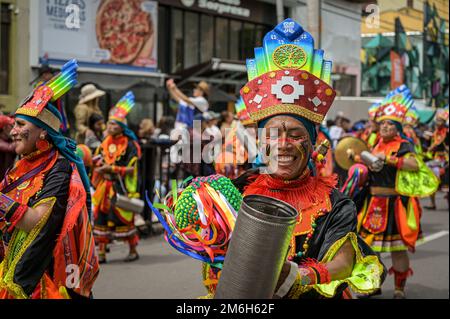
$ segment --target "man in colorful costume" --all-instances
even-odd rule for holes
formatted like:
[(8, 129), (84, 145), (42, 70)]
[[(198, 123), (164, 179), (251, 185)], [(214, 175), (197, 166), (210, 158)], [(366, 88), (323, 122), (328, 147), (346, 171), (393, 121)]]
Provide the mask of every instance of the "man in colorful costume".
[[(437, 177), (441, 179), (441, 189), (444, 188), (448, 192), (448, 180), (445, 180), (445, 170), (448, 169), (449, 158), (448, 151), (448, 138), (449, 130), (447, 125), (449, 118), (449, 110), (447, 105), (447, 107), (436, 112), (435, 125), (435, 129), (431, 138), (431, 142), (425, 155), (430, 160), (427, 163), (433, 171)], [(435, 194), (430, 195), (431, 206), (424, 208), (435, 210), (436, 208)]]
[(7, 173), (0, 185), (0, 233), (2, 237), (1, 244), (6, 247), (5, 255), (0, 267), (0, 298), (10, 299), (15, 298), (25, 299), (90, 298), (94, 282), (98, 274), (99, 266), (88, 211), (90, 203), (89, 182), (82, 160), (75, 154), (76, 144), (62, 135), (60, 131), (61, 115), (53, 104), (76, 84), (77, 62), (73, 60), (63, 66), (61, 73), (34, 90), (19, 107), (15, 114), (15, 125), (11, 132), (20, 159)]
[(414, 147), (403, 133), (402, 124), (407, 113), (407, 107), (404, 103), (391, 101), (381, 106), (377, 119), (380, 126), (380, 140), (371, 152), (383, 161), (384, 165), (381, 171), (374, 171), (373, 167), (369, 165), (370, 170), (369, 179), (370, 191), (358, 216), (358, 227), (360, 236), (377, 252), (391, 252), (393, 266), (388, 273), (395, 275), (395, 287), (394, 298), (400, 299), (405, 297), (404, 291), (406, 280), (412, 273), (409, 263), (408, 250), (414, 252), (416, 243), (421, 235), (420, 219), (421, 210), (418, 198), (413, 196), (403, 196), (399, 186), (400, 177), (403, 172), (417, 172), (419, 168), (419, 161), (415, 153)]
[(249, 116), (242, 98), (239, 98), (235, 105), (236, 115), (240, 123), (230, 129), (227, 130), (227, 135), (223, 137), (225, 138), (221, 151), (215, 159), (215, 165), (216, 173), (223, 175), (229, 178), (235, 178), (241, 174), (250, 165), (248, 161), (249, 156), (246, 143), (250, 142), (243, 139), (243, 129), (248, 129), (248, 133), (254, 123), (252, 121)]
[[(250, 170), (235, 180), (234, 184), (245, 196), (253, 194), (269, 196), (287, 202), (298, 210), (299, 216), (286, 263), (281, 274), (275, 297), (286, 298), (344, 298), (349, 296), (348, 286), (361, 293), (370, 293), (379, 288), (383, 280), (384, 268), (375, 254), (356, 234), (356, 210), (354, 204), (335, 189), (336, 176), (323, 177), (316, 174), (312, 156), (317, 161), (323, 159), (313, 149), (317, 138), (316, 125), (322, 122), (334, 99), (336, 93), (330, 86), (331, 62), (323, 60), (323, 50), (314, 50), (314, 40), (301, 26), (291, 19), (287, 19), (265, 36), (263, 48), (255, 48), (255, 59), (247, 60), (249, 81), (240, 92), (250, 116), (259, 128), (266, 128), (266, 135), (261, 135), (267, 147), (262, 147), (271, 174), (259, 174), (259, 170)], [(209, 292), (214, 294), (215, 286), (210, 279), (218, 278), (219, 274), (213, 272), (207, 265), (203, 272)]]
[(130, 251), (125, 261), (133, 261), (139, 258), (136, 248), (139, 239), (134, 222), (134, 213), (115, 206), (117, 194), (125, 194), (130, 198), (138, 198), (138, 160), (141, 154), (136, 135), (128, 128), (126, 117), (135, 104), (133, 92), (128, 92), (117, 104), (110, 113), (107, 129), (107, 136), (95, 153), (94, 157), (101, 155), (101, 161), (97, 163), (92, 176), (92, 183), (95, 189), (93, 198), (95, 222), (94, 231), (95, 239), (99, 246), (99, 258), (101, 263), (106, 262), (106, 245), (114, 239), (128, 241)]

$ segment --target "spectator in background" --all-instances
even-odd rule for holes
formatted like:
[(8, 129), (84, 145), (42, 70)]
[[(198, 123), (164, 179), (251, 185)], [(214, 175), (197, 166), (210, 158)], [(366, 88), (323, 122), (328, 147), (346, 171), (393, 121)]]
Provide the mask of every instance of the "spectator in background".
[(38, 75), (30, 84), (34, 88), (38, 87), (52, 78), (56, 72), (56, 70), (52, 68), (47, 64), (44, 64), (39, 68)]
[(170, 116), (163, 116), (159, 121), (156, 129), (154, 133), (156, 137), (161, 138), (161, 137), (166, 138), (170, 138), (170, 137), (175, 125), (175, 121), (174, 117)]
[(326, 126), (329, 130), (334, 124), (335, 126), (335, 121), (333, 120), (327, 120), (326, 122)]
[(99, 105), (100, 98), (106, 94), (104, 91), (98, 89), (94, 84), (88, 84), (82, 87), (78, 105), (75, 107), (74, 112), (76, 120), (76, 133), (75, 138), (78, 144), (83, 144), (85, 140), (87, 131), (90, 130), (88, 124), (89, 119), (94, 113), (102, 115)]
[(230, 129), (236, 125), (236, 123), (233, 112), (228, 111), (223, 111), (222, 114), (222, 120), (220, 128), (221, 132), (223, 138), (225, 138), (227, 129)]
[(349, 119), (345, 117), (341, 117), (340, 121), (340, 125), (344, 132), (345, 133), (343, 134), (348, 133), (351, 131), (351, 127), (352, 128), (350, 119)]
[(171, 98), (178, 104), (178, 109), (175, 127), (187, 127), (192, 128), (193, 124), (194, 116), (208, 111), (209, 107), (209, 104), (207, 100), (210, 90), (209, 85), (204, 81), (199, 82), (194, 89), (192, 97), (188, 97), (179, 90), (173, 79), (169, 79), (166, 83), (166, 86)]
[(344, 116), (342, 112), (339, 112), (335, 120), (335, 125), (331, 126), (329, 130), (329, 134), (332, 141), (332, 145), (333, 149), (335, 148), (339, 140), (344, 137), (349, 133), (351, 132), (351, 121), (347, 118)]
[(153, 137), (154, 137), (155, 132), (155, 128), (154, 124), (152, 120), (148, 118), (142, 119), (139, 125), (138, 136), (142, 144), (144, 144)]
[(333, 125), (329, 128), (329, 135), (332, 143), (332, 147), (333, 149), (336, 147), (337, 143), (341, 137), (342, 137), (345, 132), (342, 128), (341, 125), (341, 117), (342, 116), (338, 115), (335, 120)]
[(14, 119), (5, 115), (0, 115), (0, 180), (2, 180), (6, 172), (14, 163), (16, 155), (15, 150), (15, 146), (11, 139), (10, 132), (13, 127), (14, 123)]
[(362, 120), (359, 121), (355, 123), (354, 124), (351, 129), (351, 135), (360, 139), (365, 130), (366, 126), (366, 121)]
[(95, 113), (89, 117), (88, 124), (89, 129), (86, 132), (85, 142), (84, 144), (89, 147), (89, 148), (93, 153), (100, 146), (102, 141), (104, 137), (105, 125), (104, 119), (102, 115)]
[(207, 112), (208, 115), (206, 116), (207, 120), (207, 124), (206, 122), (207, 128), (205, 129), (205, 133), (209, 136), (212, 136), (215, 141), (221, 142), (222, 138), (221, 131), (218, 126), (218, 122), (220, 118), (220, 114), (217, 113), (212, 111)]

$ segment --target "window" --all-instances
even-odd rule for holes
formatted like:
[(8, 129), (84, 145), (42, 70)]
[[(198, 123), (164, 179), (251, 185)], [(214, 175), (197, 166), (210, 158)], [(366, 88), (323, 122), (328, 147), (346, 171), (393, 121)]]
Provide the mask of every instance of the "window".
[(334, 75), (335, 79), (333, 81), (333, 88), (342, 96), (356, 96), (356, 77), (355, 75), (347, 74), (338, 74)]
[(201, 57), (200, 56), (201, 61), (199, 62), (204, 62), (208, 61), (213, 57), (214, 41), (214, 27), (213, 25), (214, 21), (213, 17), (206, 15), (201, 15), (201, 28), (200, 26), (201, 34), (200, 41), (201, 47), (200, 51)]
[(241, 51), (241, 59), (244, 60), (247, 58), (254, 56), (255, 38), (255, 25), (250, 23), (244, 23), (243, 26), (241, 40), (242, 40), (241, 45), (242, 50)]
[(230, 22), (230, 59), (235, 60), (240, 60), (240, 43), (242, 24), (240, 21), (232, 20)]
[(256, 25), (255, 32), (255, 47), (259, 47), (263, 46), (263, 40), (264, 36), (271, 30), (267, 27), (262, 25)]
[(11, 14), (9, 9), (9, 5), (2, 3), (0, 9), (0, 94), (5, 94), (5, 95), (9, 93), (9, 79), (10, 51), (10, 43), (11, 21)]
[[(163, 72), (168, 72), (169, 64), (168, 66), (169, 60), (169, 56), (168, 58), (167, 52), (169, 52), (169, 45), (167, 37), (162, 36), (158, 36), (158, 65), (159, 69)], [(167, 30), (169, 26), (168, 25), (168, 9), (163, 6), (159, 6), (158, 11), (158, 30)]]
[(172, 33), (171, 46), (171, 72), (175, 73), (176, 72), (182, 70), (183, 66), (183, 23), (183, 15), (181, 10), (172, 10), (171, 29)]
[(183, 10), (168, 6), (159, 6), (159, 32), (166, 30), (167, 37), (159, 36), (159, 64), (162, 71), (169, 73), (176, 73), (201, 63), (210, 61), (212, 57), (241, 61), (254, 56), (254, 48), (262, 46), (264, 35), (273, 28), (268, 24), (257, 24), (205, 13), (201, 13), (188, 10)]
[(216, 32), (215, 30), (216, 35), (215, 39), (216, 43), (215, 42), (216, 47), (215, 56), (219, 58), (228, 58), (228, 20), (223, 18), (216, 18)]
[(198, 31), (199, 23), (199, 14), (190, 12), (185, 12), (185, 21), (184, 54), (184, 67), (185, 69), (197, 64), (198, 64), (198, 60), (199, 54), (198, 50), (199, 42), (199, 29)]

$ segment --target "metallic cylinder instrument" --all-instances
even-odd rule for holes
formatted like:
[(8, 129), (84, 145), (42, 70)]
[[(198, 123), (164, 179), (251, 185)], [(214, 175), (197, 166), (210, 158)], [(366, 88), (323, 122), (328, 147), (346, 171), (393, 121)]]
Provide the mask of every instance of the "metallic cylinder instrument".
[(365, 164), (372, 167), (373, 171), (377, 172), (381, 171), (384, 165), (383, 161), (374, 155), (367, 151), (362, 151), (360, 155), (361, 159), (363, 162)]
[(283, 265), (286, 259), (290, 242), (298, 214), (293, 207), (279, 200), (265, 196), (249, 195), (244, 198), (238, 216), (226, 256), (215, 296), (216, 299), (269, 299), (273, 297), (278, 279)]

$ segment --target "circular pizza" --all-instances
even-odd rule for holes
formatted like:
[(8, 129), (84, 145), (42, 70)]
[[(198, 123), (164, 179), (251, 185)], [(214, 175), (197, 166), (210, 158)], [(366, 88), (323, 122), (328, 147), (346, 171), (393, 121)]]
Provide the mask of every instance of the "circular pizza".
[(141, 7), (143, 0), (103, 0), (98, 8), (96, 22), (96, 30), (97, 38), (100, 48), (109, 51), (111, 56), (110, 60), (114, 63), (119, 64), (130, 64), (135, 61), (141, 51), (153, 33), (153, 25), (150, 13), (143, 11)]

